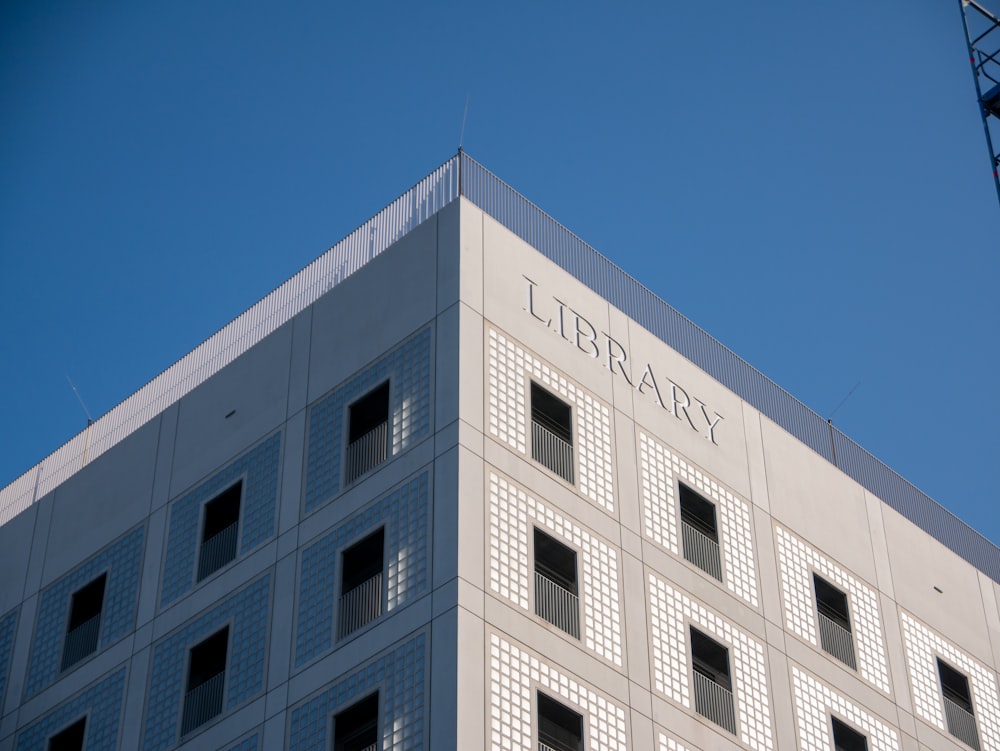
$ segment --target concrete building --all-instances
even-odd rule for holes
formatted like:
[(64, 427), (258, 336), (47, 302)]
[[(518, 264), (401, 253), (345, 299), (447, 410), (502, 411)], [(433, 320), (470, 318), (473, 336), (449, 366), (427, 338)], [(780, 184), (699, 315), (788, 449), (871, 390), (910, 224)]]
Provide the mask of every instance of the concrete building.
[(464, 154), (459, 154), (212, 338), (0, 493), (0, 749), (179, 749), (329, 749), (780, 750), (791, 749), (1000, 751), (1000, 556), (998, 550), (667, 306)]

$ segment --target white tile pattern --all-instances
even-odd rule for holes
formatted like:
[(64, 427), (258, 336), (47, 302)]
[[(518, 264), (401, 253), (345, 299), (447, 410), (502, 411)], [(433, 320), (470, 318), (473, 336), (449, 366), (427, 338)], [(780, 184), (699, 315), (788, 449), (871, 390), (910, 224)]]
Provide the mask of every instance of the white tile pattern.
[(729, 648), (733, 677), (733, 694), (737, 715), (739, 738), (756, 751), (770, 751), (774, 745), (768, 694), (763, 644), (710, 611), (684, 593), (674, 588), (651, 573), (648, 580), (649, 586), (652, 635), (654, 687), (656, 691), (687, 708), (691, 709), (688, 637), (688, 623), (692, 624)]
[(847, 593), (857, 652), (858, 674), (883, 692), (891, 693), (878, 597), (875, 590), (778, 525), (776, 534), (786, 628), (818, 648), (817, 611), (813, 590), (812, 577), (814, 571)]
[(502, 334), (489, 329), (489, 433), (523, 455), (527, 453), (527, 415), (530, 411), (526, 393), (528, 388), (526, 374), (560, 396), (572, 405), (575, 413), (577, 474), (580, 491), (610, 513), (614, 513), (611, 424), (610, 410), (607, 406), (551, 368)]
[(904, 644), (916, 715), (947, 732), (936, 660), (938, 656), (953, 667), (965, 673), (969, 679), (975, 717), (981, 743), (982, 751), (1000, 751), (1000, 701), (996, 676), (991, 670), (908, 614), (901, 611)]
[(831, 713), (836, 713), (841, 720), (845, 719), (868, 739), (868, 748), (872, 751), (897, 751), (901, 748), (899, 735), (895, 729), (871, 715), (812, 676), (793, 666), (793, 690), (800, 749), (804, 751), (833, 751)]
[(662, 732), (658, 732), (658, 751), (689, 751), (688, 748)]
[(520, 751), (533, 748), (534, 708), (535, 704), (534, 689), (540, 689), (584, 715), (585, 736), (584, 747), (593, 751), (624, 751), (628, 748), (625, 710), (593, 689), (578, 682), (524, 650), (495, 634), (490, 634), (490, 747), (495, 751)]
[(618, 666), (622, 665), (622, 638), (617, 550), (549, 508), (506, 479), (492, 472), (489, 477), (490, 517), (490, 590), (526, 610), (531, 610), (529, 598), (532, 567), (530, 559), (529, 537), (532, 526), (538, 526), (581, 551), (580, 601), (582, 610), (583, 642), (586, 647)]
[(640, 431), (639, 443), (643, 505), (644, 535), (677, 556), (681, 555), (678, 531), (679, 503), (676, 497), (678, 480), (696, 490), (716, 505), (719, 519), (720, 544), (724, 573), (724, 582), (728, 589), (754, 607), (758, 606), (758, 598), (752, 533), (750, 504), (723, 487), (716, 481), (688, 463), (648, 435)]

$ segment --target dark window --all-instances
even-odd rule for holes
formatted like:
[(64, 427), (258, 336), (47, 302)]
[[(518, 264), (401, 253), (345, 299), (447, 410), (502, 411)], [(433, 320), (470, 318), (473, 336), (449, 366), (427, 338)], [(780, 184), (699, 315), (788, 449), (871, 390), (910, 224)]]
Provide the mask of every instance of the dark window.
[(82, 751), (84, 742), (86, 725), (86, 718), (81, 718), (56, 734), (50, 737), (48, 744), (48, 751)]
[(580, 714), (540, 692), (537, 694), (538, 716), (538, 729), (539, 751), (583, 751), (583, 719)]
[(190, 650), (187, 685), (183, 711), (182, 734), (187, 733), (221, 714), (222, 710), (228, 647), (229, 627), (227, 626), (199, 643)]
[(107, 578), (107, 574), (102, 574), (75, 592), (71, 597), (70, 613), (63, 650), (61, 669), (65, 670), (93, 653), (97, 650), (102, 610)]
[(380, 616), (382, 611), (382, 605), (384, 557), (384, 528), (380, 528), (345, 550), (342, 557), (342, 568), (339, 633), (342, 638)]
[(732, 733), (736, 732), (735, 717), (728, 648), (696, 629), (690, 628), (695, 706), (696, 711)]
[(971, 747), (978, 750), (980, 748), (968, 677), (938, 658), (937, 664), (944, 702), (945, 714), (949, 733), (958, 738)]
[(835, 751), (867, 751), (867, 741), (865, 736), (832, 716), (832, 722)]
[(346, 454), (346, 472), (347, 482), (351, 482), (385, 461), (388, 455), (389, 385), (388, 380), (349, 406), (348, 427), (348, 444)]
[(683, 553), (685, 558), (720, 581), (722, 580), (722, 573), (715, 505), (697, 492), (683, 483), (679, 483), (680, 512), (682, 533)]
[(204, 519), (198, 566), (198, 582), (225, 566), (236, 558), (237, 548), (237, 536), (242, 495), (242, 480), (204, 504)]
[(378, 712), (379, 696), (376, 692), (335, 715), (334, 722), (334, 751), (376, 751), (378, 744)]
[(846, 594), (819, 576), (813, 575), (818, 615), (820, 639), (823, 650), (832, 655), (852, 668), (856, 670), (856, 661), (848, 607), (848, 600)]
[(576, 551), (535, 527), (534, 532), (535, 610), (536, 614), (573, 636), (579, 639), (579, 616), (577, 562)]
[(531, 437), (532, 458), (571, 484), (574, 480), (573, 436), (572, 425), (572, 411), (569, 405), (533, 381), (530, 387), (532, 439)]

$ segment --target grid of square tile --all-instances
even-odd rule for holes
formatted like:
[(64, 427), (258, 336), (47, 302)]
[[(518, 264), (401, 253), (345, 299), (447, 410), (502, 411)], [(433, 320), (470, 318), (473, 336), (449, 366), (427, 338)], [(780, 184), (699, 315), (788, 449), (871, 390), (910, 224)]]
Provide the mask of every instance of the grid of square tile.
[(786, 629), (818, 647), (816, 604), (813, 593), (812, 576), (814, 571), (844, 590), (848, 597), (857, 647), (858, 671), (861, 677), (886, 693), (890, 693), (887, 658), (883, 641), (880, 611), (877, 592), (780, 526), (776, 526), (776, 531), (782, 594), (785, 611)]
[(531, 565), (529, 558), (529, 534), (531, 522), (567, 541), (581, 551), (581, 593), (583, 640), (586, 647), (618, 666), (622, 665), (622, 643), (617, 551), (606, 543), (553, 511), (504, 478), (490, 472), (490, 589), (528, 611)]
[(662, 732), (658, 732), (658, 747), (659, 751), (689, 751), (688, 748)]
[(830, 716), (832, 711), (846, 720), (868, 738), (868, 748), (872, 751), (898, 751), (901, 747), (899, 734), (892, 728), (795, 666), (793, 666), (793, 691), (799, 741), (799, 748), (811, 751), (834, 751)]
[(6, 695), (5, 690), (13, 647), (18, 610), (16, 609), (0, 618), (0, 714), (2, 714)]
[(24, 695), (28, 699), (59, 678), (61, 657), (72, 593), (106, 571), (107, 575), (103, 607), (101, 616), (99, 650), (107, 647), (134, 630), (138, 597), (138, 588), (144, 543), (145, 527), (141, 525), (125, 535), (44, 590), (39, 597), (38, 611)]
[(580, 492), (613, 514), (614, 508), (611, 439), (611, 419), (608, 407), (552, 369), (502, 334), (490, 329), (489, 334), (489, 428), (492, 435), (522, 454), (527, 454), (527, 403), (525, 373), (571, 403), (576, 414), (579, 479)]
[(386, 610), (390, 612), (413, 600), (427, 588), (428, 550), (429, 473), (424, 472), (361, 511), (303, 550), (300, 564), (295, 663), (298, 667), (333, 647), (335, 599), (338, 587), (339, 551), (346, 545), (385, 524), (385, 547), (387, 566), (387, 596)]
[(689, 464), (651, 437), (640, 431), (640, 460), (643, 503), (644, 535), (677, 556), (681, 555), (678, 530), (679, 502), (676, 498), (677, 481), (681, 481), (715, 503), (719, 516), (720, 545), (724, 569), (724, 582), (728, 589), (754, 607), (758, 606), (758, 599), (750, 504), (723, 487), (715, 480)]
[(189, 591), (194, 585), (195, 569), (202, 504), (230, 486), (242, 476), (244, 480), (243, 497), (240, 512), (242, 531), (240, 554), (246, 554), (274, 535), (276, 504), (280, 471), (281, 433), (276, 433), (234, 461), (205, 482), (170, 505), (169, 523), (160, 606), (164, 607)]
[(341, 478), (343, 442), (345, 435), (344, 421), (348, 406), (359, 397), (388, 379), (390, 383), (389, 405), (392, 434), (391, 456), (395, 456), (431, 433), (431, 330), (425, 328), (313, 405), (309, 411), (308, 450), (306, 469), (305, 510), (310, 511), (327, 502), (343, 488)]
[(535, 656), (507, 641), (497, 634), (490, 634), (490, 748), (494, 751), (519, 751), (533, 747), (534, 688), (540, 689), (554, 698), (576, 709), (584, 715), (585, 731), (584, 747), (593, 751), (624, 751), (628, 748), (625, 710), (593, 689), (576, 681)]
[(122, 712), (126, 669), (123, 668), (80, 692), (54, 709), (19, 733), (16, 745), (17, 751), (40, 751), (47, 748), (47, 738), (87, 714), (84, 747), (89, 751), (112, 751), (118, 747), (119, 724)]
[(978, 661), (943, 638), (907, 613), (901, 611), (905, 652), (916, 714), (947, 733), (942, 702), (942, 693), (939, 682), (936, 660), (938, 656), (955, 668), (965, 673), (969, 679), (975, 717), (983, 751), (1000, 751), (1000, 697), (995, 674)]
[(426, 697), (428, 693), (427, 674), (426, 636), (421, 633), (353, 673), (341, 678), (317, 695), (298, 704), (290, 712), (288, 750), (293, 751), (325, 751), (333, 715), (374, 691), (379, 690), (380, 741), (375, 746), (383, 751), (415, 751), (425, 749)]
[(238, 742), (227, 751), (256, 751), (259, 747), (259, 739), (257, 734), (255, 734)]
[(688, 622), (692, 623), (728, 647), (733, 671), (733, 695), (737, 713), (739, 738), (756, 751), (768, 751), (774, 746), (768, 697), (763, 644), (650, 573), (648, 580), (649, 586), (652, 635), (654, 687), (656, 691), (687, 708), (691, 709), (688, 646)]
[(230, 629), (230, 641), (225, 680), (225, 708), (232, 709), (263, 692), (268, 628), (271, 597), (271, 576), (267, 574), (186, 624), (154, 645), (146, 710), (143, 748), (147, 751), (170, 748), (178, 741), (181, 709), (186, 678), (186, 651), (227, 624)]

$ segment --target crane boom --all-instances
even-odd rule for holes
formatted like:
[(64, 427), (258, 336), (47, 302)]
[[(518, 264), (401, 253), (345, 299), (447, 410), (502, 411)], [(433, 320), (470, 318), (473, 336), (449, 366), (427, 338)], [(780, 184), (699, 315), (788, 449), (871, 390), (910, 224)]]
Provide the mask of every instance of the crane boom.
[(1000, 202), (1000, 154), (994, 145), (994, 134), (998, 135), (997, 142), (1000, 143), (1000, 18), (974, 0), (959, 0), (962, 12), (970, 63), (973, 74), (977, 99), (983, 123), (997, 195)]

